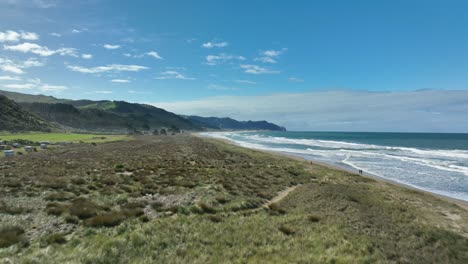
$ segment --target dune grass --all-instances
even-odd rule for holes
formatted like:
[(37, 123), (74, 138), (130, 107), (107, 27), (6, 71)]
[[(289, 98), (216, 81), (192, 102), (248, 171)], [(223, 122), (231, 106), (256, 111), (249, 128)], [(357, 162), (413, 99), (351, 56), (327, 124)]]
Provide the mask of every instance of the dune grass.
[[(55, 157), (37, 155), (34, 159), (24, 156), (21, 163), (10, 165), (0, 175), (0, 187), (7, 198), (3, 207), (8, 216), (2, 219), (9, 221), (14, 217), (46, 218), (58, 224), (46, 228), (39, 224), (19, 221), (20, 229), (4, 229), (11, 237), (0, 251), (0, 259), (8, 257), (16, 263), (291, 263), (468, 263), (468, 212), (454, 204), (424, 193), (342, 171), (250, 150), (215, 141), (187, 136), (160, 137), (142, 137), (137, 140), (93, 146), (78, 146)], [(42, 236), (33, 239), (16, 230), (41, 231)], [(30, 172), (24, 169), (48, 161), (49, 167)], [(298, 186), (280, 200), (276, 196), (292, 186)], [(25, 204), (33, 209), (18, 212), (9, 208), (22, 208)], [(38, 199), (40, 206), (31, 206), (31, 199)], [(30, 245), (18, 242), (30, 239)], [(24, 197), (24, 205), (18, 201)], [(276, 201), (265, 207), (268, 201)]]
[(91, 134), (65, 133), (11, 133), (7, 134), (0, 134), (0, 140), (5, 140), (9, 141), (16, 140), (27, 140), (37, 142), (41, 141), (60, 142), (64, 141), (77, 142), (81, 141), (86, 142), (104, 142), (124, 140), (128, 140), (130, 137), (126, 135), (113, 135)]

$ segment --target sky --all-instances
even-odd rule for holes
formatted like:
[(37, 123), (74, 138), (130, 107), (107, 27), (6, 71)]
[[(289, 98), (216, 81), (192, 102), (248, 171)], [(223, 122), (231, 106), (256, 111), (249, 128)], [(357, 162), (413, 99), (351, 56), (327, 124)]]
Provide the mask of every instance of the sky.
[(0, 89), (31, 94), (45, 94), (68, 99), (122, 100), (150, 104), (181, 114), (230, 117), (246, 120), (269, 120), (293, 130), (346, 131), (455, 132), (468, 132), (467, 116), (468, 94), (468, 2), (453, 0), (440, 1), (369, 0), (277, 1), (255, 0), (224, 1), (206, 0), (136, 1), (98, 0), (67, 1), (61, 0), (0, 0)]

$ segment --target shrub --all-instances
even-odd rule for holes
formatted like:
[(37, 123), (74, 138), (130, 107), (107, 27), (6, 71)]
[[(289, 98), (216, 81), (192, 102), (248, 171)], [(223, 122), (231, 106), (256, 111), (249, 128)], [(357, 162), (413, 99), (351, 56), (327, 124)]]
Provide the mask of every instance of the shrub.
[(315, 222), (319, 222), (320, 221), (320, 217), (319, 217), (315, 215), (309, 215), (308, 218), (309, 221), (315, 223)]
[(217, 202), (221, 204), (225, 204), (229, 202), (230, 200), (225, 196), (218, 196), (215, 198)]
[(142, 222), (147, 223), (145, 222), (149, 222), (150, 219), (145, 215), (141, 215), (139, 218)]
[(279, 204), (280, 203), (272, 203), (268, 206), (271, 211), (275, 213), (281, 214), (285, 214), (287, 213), (285, 209), (282, 208)]
[(18, 206), (9, 206), (3, 202), (0, 202), (0, 213), (10, 214), (12, 215), (21, 214), (28, 211), (26, 208)]
[(112, 213), (108, 213), (95, 216), (85, 221), (85, 225), (87, 226), (96, 227), (113, 227), (118, 225), (127, 218), (125, 216), (123, 213), (119, 212), (110, 212)]
[(0, 248), (8, 247), (19, 242), (25, 241), (24, 235), (24, 231), (21, 227), (15, 226), (7, 226), (0, 228)]
[(70, 181), (74, 184), (78, 185), (82, 185), (86, 183), (86, 180), (83, 178), (75, 177), (77, 178), (74, 178)]
[(45, 242), (48, 244), (46, 245), (57, 244), (63, 244), (67, 242), (67, 241), (64, 234), (53, 234), (49, 236), (45, 239)]
[(286, 225), (282, 225), (277, 229), (283, 233), (287, 235), (293, 235), (297, 232), (291, 227)]
[(215, 214), (216, 213), (216, 209), (212, 206), (204, 202), (199, 202), (198, 205), (202, 210), (205, 213)]
[(223, 218), (221, 216), (217, 215), (211, 215), (207, 218), (209, 218), (209, 220), (215, 223), (218, 223), (223, 221)]
[(71, 215), (66, 215), (65, 218), (64, 217), (66, 223), (73, 224), (78, 224), (79, 222), (79, 218), (75, 216)]
[(94, 216), (97, 214), (99, 207), (91, 201), (88, 200), (83, 198), (79, 198), (75, 200), (74, 200), (70, 206), (69, 210), (71, 215), (74, 215), (81, 219), (86, 219)]
[(163, 211), (164, 205), (164, 203), (157, 201), (152, 203), (151, 202), (151, 206), (154, 210), (159, 211)]
[(55, 192), (57, 193), (52, 193), (46, 196), (44, 199), (50, 201), (62, 201), (69, 200), (75, 197), (76, 196), (72, 193), (68, 192)]
[(48, 203), (46, 206), (46, 212), (51, 215), (55, 215), (58, 216), (65, 212), (67, 209), (67, 205), (62, 203), (52, 202), (53, 203)]

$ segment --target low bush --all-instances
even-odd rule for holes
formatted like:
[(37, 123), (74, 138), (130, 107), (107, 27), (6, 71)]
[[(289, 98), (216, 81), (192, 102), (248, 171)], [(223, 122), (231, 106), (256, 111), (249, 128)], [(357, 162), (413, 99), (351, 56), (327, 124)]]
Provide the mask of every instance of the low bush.
[(15, 215), (24, 213), (28, 211), (26, 208), (19, 206), (10, 206), (4, 203), (5, 202), (0, 202), (0, 213), (10, 214), (11, 215)]
[(104, 214), (98, 215), (88, 219), (83, 223), (87, 226), (94, 227), (113, 227), (118, 225), (127, 218), (126, 217), (122, 212), (111, 212)]
[(309, 215), (308, 218), (309, 221), (315, 223), (315, 222), (319, 222), (320, 221), (320, 217), (319, 217), (315, 215)]
[(69, 207), (65, 204), (63, 203), (51, 202), (53, 203), (48, 203), (46, 206), (46, 210), (47, 214), (54, 215), (58, 216), (64, 213), (68, 208)]
[(294, 235), (296, 233), (295, 229), (294, 229), (291, 227), (287, 225), (282, 225), (277, 229), (283, 233), (287, 235)]
[(219, 223), (223, 221), (223, 218), (221, 216), (217, 215), (211, 215), (207, 218), (211, 221), (215, 223)]
[(81, 219), (86, 219), (92, 217), (96, 215), (99, 209), (99, 207), (94, 203), (93, 202), (83, 198), (79, 198), (74, 200), (70, 206), (69, 210), (71, 215), (74, 215)]
[(79, 218), (75, 216), (71, 215), (66, 215), (64, 218), (65, 222), (71, 224), (78, 224), (79, 222)]
[(215, 208), (209, 204), (208, 204), (204, 202), (199, 202), (198, 205), (202, 210), (204, 213), (215, 214), (217, 212)]
[(65, 244), (67, 241), (64, 234), (59, 234), (59, 233), (57, 234), (53, 234), (49, 236), (45, 239), (45, 241), (47, 245), (56, 244)]
[(287, 212), (286, 210), (279, 205), (279, 203), (272, 203), (268, 206), (270, 210), (270, 211), (277, 214), (286, 214)]
[(8, 247), (19, 242), (21, 242), (25, 241), (24, 235), (24, 231), (21, 227), (15, 226), (6, 226), (0, 228), (0, 248)]
[(52, 193), (46, 196), (44, 199), (48, 201), (64, 201), (72, 199), (75, 197), (75, 194), (74, 194), (70, 192), (54, 192), (56, 193)]

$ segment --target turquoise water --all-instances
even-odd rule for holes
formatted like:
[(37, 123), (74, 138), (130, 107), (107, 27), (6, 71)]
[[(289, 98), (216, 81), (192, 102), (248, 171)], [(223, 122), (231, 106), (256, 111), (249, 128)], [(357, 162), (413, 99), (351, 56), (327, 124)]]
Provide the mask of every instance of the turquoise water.
[(468, 201), (468, 134), (416, 133), (329, 132), (210, 132), (203, 135), (231, 140), (242, 146), (257, 149), (281, 152), (302, 157), (309, 160), (318, 161), (355, 170), (362, 169), (364, 172), (412, 186), (417, 188), (451, 197)]

